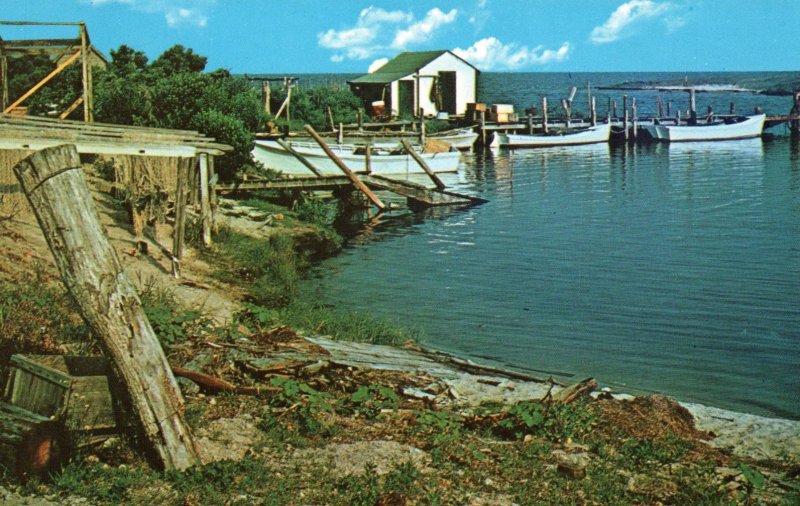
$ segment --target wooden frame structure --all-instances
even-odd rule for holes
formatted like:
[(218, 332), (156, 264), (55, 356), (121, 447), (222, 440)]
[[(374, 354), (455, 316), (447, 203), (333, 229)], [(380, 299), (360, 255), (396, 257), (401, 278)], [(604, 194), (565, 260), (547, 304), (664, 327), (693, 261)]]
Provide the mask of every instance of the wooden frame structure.
[[(84, 112), (84, 122), (93, 123), (93, 99), (91, 66), (89, 61), (92, 48), (85, 22), (41, 22), (19, 21), (0, 21), (0, 26), (78, 26), (78, 37), (73, 39), (33, 39), (5, 40), (0, 37), (0, 86), (2, 90), (2, 98), (0, 98), (0, 108), (4, 114), (12, 111), (57, 75), (74, 62), (80, 60), (82, 68), (82, 95), (65, 111), (60, 116), (63, 120), (82, 103)], [(48, 75), (21, 96), (10, 103), (8, 84), (8, 57), (22, 57), (35, 55), (57, 56), (70, 55), (67, 59), (60, 64)]]
[[(232, 146), (218, 143), (196, 131), (163, 129), (98, 123), (90, 124), (79, 121), (60, 120), (41, 117), (0, 114), (0, 150), (24, 154), (64, 144), (74, 144), (79, 154), (119, 155), (149, 158), (154, 157), (191, 160), (196, 171), (186, 175), (180, 166), (177, 172), (175, 203), (175, 231), (171, 256), (175, 275), (179, 275), (179, 263), (183, 250), (183, 233), (185, 222), (187, 198), (191, 192), (192, 200), (197, 199), (204, 243), (211, 244), (211, 231), (214, 220), (214, 203), (216, 178), (214, 174), (214, 158), (232, 150)], [(191, 181), (196, 183), (196, 188), (190, 188), (190, 192), (185, 191), (185, 186)], [(0, 166), (0, 172), (10, 171), (11, 167)]]

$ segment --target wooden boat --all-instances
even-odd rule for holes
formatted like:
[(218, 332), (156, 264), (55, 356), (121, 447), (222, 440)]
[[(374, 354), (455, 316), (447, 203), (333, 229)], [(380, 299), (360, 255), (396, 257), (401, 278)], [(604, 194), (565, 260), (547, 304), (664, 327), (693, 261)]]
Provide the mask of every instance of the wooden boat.
[(461, 150), (467, 150), (472, 148), (479, 135), (471, 128), (465, 128), (430, 134), (427, 138), (439, 140), (449, 143), (454, 148)]
[(536, 147), (564, 146), (590, 144), (608, 142), (612, 125), (606, 123), (586, 128), (549, 135), (542, 134), (534, 135), (512, 134), (499, 132), (495, 132), (494, 137), (490, 145), (492, 147), (502, 147), (513, 148)]
[(766, 114), (738, 117), (710, 123), (689, 125), (644, 124), (640, 125), (653, 140), (668, 142), (701, 141), (708, 141), (742, 139), (758, 137), (762, 135)]
[[(374, 146), (370, 158), (371, 173), (379, 175), (395, 175), (424, 174), (424, 171), (410, 155), (399, 150), (396, 144), (391, 147), (387, 145)], [(261, 162), (265, 167), (280, 171), (285, 174), (300, 175), (309, 175), (310, 170), (275, 141), (256, 140), (254, 149), (252, 153), (256, 161)], [(324, 175), (341, 175), (341, 171), (319, 146), (312, 142), (290, 141), (289, 146), (313, 165)], [(329, 147), (345, 164), (350, 170), (360, 173), (366, 172), (366, 159), (364, 147), (354, 144), (340, 144), (330, 143)], [(424, 160), (433, 172), (444, 173), (457, 171), (461, 155), (457, 150), (442, 152), (418, 154)]]

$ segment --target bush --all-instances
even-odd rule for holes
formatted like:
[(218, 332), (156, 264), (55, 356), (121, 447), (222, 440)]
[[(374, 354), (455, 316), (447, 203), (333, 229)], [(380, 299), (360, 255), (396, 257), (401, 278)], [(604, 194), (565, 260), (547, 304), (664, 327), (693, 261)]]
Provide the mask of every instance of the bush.
[(252, 136), (243, 121), (233, 116), (213, 110), (208, 110), (196, 114), (190, 123), (190, 127), (210, 137), (215, 138), (217, 142), (228, 144), (233, 147), (233, 151), (216, 159), (215, 169), (222, 180), (232, 180), (238, 171), (251, 165), (251, 152), (254, 145)]

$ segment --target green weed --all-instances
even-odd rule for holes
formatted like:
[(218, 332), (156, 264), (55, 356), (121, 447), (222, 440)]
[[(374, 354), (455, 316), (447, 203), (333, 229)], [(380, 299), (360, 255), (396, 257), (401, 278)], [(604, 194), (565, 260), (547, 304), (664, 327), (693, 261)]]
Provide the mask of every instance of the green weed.
[(351, 396), (350, 399), (355, 406), (355, 412), (360, 414), (368, 418), (373, 419), (380, 415), (382, 409), (396, 409), (400, 401), (398, 395), (390, 388), (381, 385), (373, 384), (360, 386)]

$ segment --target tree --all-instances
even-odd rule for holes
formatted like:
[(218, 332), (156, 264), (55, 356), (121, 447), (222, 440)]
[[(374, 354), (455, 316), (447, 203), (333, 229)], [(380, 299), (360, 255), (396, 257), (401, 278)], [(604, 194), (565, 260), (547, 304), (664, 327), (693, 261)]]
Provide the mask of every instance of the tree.
[(179, 44), (172, 47), (166, 51), (151, 64), (149, 69), (154, 77), (167, 76), (183, 73), (198, 73), (204, 71), (208, 58), (194, 53), (192, 49), (188, 49)]

